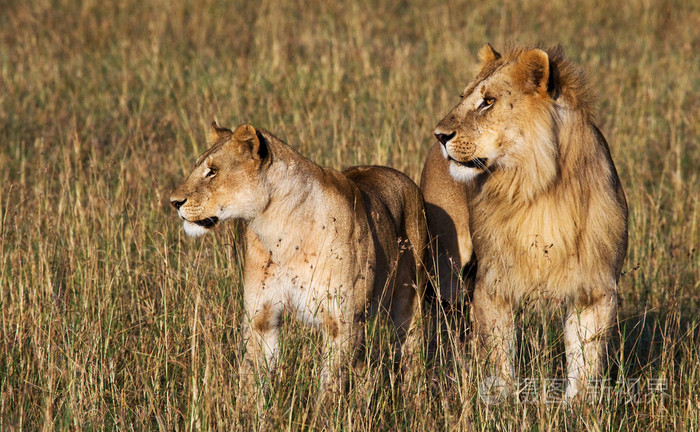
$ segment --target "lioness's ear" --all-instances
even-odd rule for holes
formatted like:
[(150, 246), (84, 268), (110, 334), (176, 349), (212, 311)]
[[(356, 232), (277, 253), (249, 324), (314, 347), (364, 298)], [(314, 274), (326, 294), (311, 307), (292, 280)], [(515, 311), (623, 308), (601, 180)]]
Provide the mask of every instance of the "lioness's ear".
[(208, 144), (211, 145), (218, 141), (226, 136), (231, 134), (231, 130), (225, 128), (219, 127), (214, 120), (210, 125), (210, 130), (208, 131), (206, 139)]
[(494, 50), (490, 43), (488, 43), (479, 50), (478, 55), (479, 60), (483, 63), (491, 62), (497, 60), (501, 58), (500, 54)]
[(260, 152), (261, 148), (261, 143), (257, 132), (253, 126), (249, 124), (244, 124), (237, 127), (233, 134), (234, 141), (246, 144), (247, 148), (251, 155), (261, 158)]
[(543, 94), (547, 92), (548, 87), (550, 70), (549, 65), (549, 56), (543, 50), (537, 49), (533, 49), (522, 54), (518, 63), (520, 69), (522, 73), (521, 75), (522, 83), (526, 89), (539, 92)]

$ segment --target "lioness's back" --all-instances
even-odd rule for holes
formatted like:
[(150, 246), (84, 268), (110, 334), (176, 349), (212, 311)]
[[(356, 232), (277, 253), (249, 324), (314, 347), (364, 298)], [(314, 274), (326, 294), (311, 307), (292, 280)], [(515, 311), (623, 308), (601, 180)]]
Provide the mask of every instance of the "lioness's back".
[[(381, 166), (357, 166), (346, 169), (343, 173), (349, 179), (357, 185), (363, 193), (373, 201), (381, 203), (391, 218), (397, 231), (395, 235), (408, 240), (411, 244), (416, 265), (422, 266), (428, 243), (428, 235), (425, 220), (425, 212), (423, 196), (419, 187), (406, 175), (392, 168)], [(377, 213), (377, 209), (368, 211)], [(370, 214), (369, 217), (377, 217)]]
[(346, 169), (343, 173), (361, 189), (364, 193), (376, 196), (387, 207), (397, 228), (403, 225), (401, 220), (405, 216), (400, 212), (405, 211), (411, 214), (406, 217), (416, 217), (414, 212), (421, 213), (424, 207), (422, 193), (417, 185), (406, 175), (392, 168), (381, 166), (356, 166)]

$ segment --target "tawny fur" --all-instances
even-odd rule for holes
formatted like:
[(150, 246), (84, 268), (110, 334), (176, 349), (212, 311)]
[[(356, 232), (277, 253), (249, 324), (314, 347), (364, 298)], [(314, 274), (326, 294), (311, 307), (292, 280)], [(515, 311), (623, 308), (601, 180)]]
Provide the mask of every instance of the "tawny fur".
[[(593, 122), (592, 99), (581, 68), (565, 58), (560, 47), (545, 50), (509, 47), (502, 56), (487, 44), (480, 52), (481, 70), (463, 92), (462, 99), (436, 127), (435, 134), (439, 141), (431, 150), (424, 168), (422, 181), (431, 233), (443, 236), (438, 258), (441, 274), (441, 294), (449, 301), (457, 296), (459, 285), (449, 282), (450, 270), (458, 270), (470, 261), (478, 262), (471, 315), (482, 351), (495, 371), (506, 379), (513, 379), (513, 309), (524, 299), (556, 300), (552, 304), (565, 304), (568, 308), (564, 325), (567, 356), (568, 398), (573, 397), (587, 380), (599, 373), (606, 334), (616, 317), (618, 279), (627, 248), (627, 204), (606, 141)], [(451, 238), (447, 227), (454, 227), (456, 239)]]
[(400, 340), (405, 340), (420, 308), (425, 278), (421, 276), (427, 237), (422, 194), (417, 186), (406, 176), (390, 168), (369, 166), (350, 168), (343, 173), (318, 166), (266, 131), (242, 124), (233, 132), (213, 124), (209, 137), (211, 148), (201, 156), (186, 181), (173, 192), (171, 199), (190, 234), (197, 235), (205, 232), (218, 221), (237, 217), (246, 221), (246, 249), (244, 269), (244, 300), (247, 317), (244, 326), (247, 349), (241, 377), (246, 385), (251, 385), (251, 368), (275, 368), (280, 322), (283, 313), (290, 314), (308, 325), (322, 330), (327, 348), (324, 354), (324, 384), (327, 389), (335, 389), (343, 380), (345, 367), (353, 363), (363, 343), (363, 325), (367, 317), (381, 310), (388, 312)]

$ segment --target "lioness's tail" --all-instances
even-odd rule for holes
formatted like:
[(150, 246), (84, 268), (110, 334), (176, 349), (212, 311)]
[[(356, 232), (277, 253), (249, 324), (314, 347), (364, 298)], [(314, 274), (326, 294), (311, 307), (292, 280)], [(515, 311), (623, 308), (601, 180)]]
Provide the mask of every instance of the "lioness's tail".
[(404, 196), (405, 203), (404, 224), (406, 236), (411, 245), (416, 265), (416, 284), (419, 297), (422, 301), (424, 298), (427, 279), (426, 265), (427, 261), (427, 255), (429, 251), (429, 241), (426, 222), (426, 216), (424, 200), (420, 189), (414, 184), (412, 190)]

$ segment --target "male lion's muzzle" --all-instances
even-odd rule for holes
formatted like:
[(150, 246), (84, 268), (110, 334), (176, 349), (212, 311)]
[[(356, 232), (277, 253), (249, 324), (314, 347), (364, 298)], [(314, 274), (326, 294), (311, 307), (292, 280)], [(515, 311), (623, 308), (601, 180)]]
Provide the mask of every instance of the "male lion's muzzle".
[(457, 132), (453, 131), (450, 133), (445, 133), (436, 129), (434, 133), (435, 136), (442, 145), (445, 146), (451, 139), (455, 137), (456, 133)]
[(486, 168), (486, 163), (488, 159), (486, 158), (476, 158), (465, 161), (459, 161), (448, 155), (448, 160), (452, 161), (461, 166), (469, 168), (475, 168), (482, 169)]

